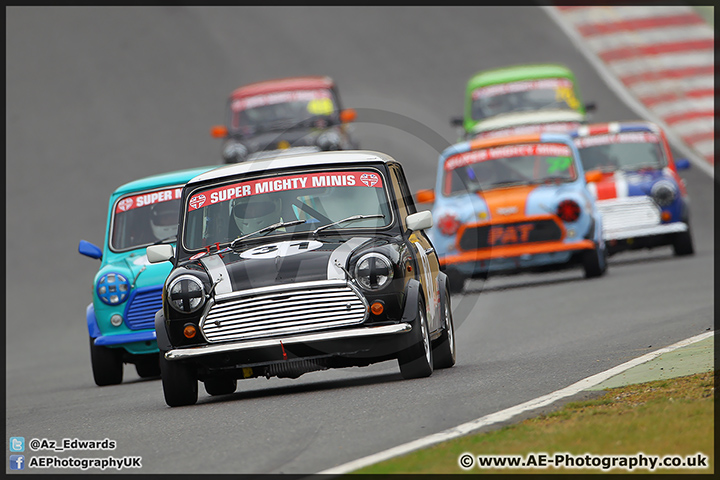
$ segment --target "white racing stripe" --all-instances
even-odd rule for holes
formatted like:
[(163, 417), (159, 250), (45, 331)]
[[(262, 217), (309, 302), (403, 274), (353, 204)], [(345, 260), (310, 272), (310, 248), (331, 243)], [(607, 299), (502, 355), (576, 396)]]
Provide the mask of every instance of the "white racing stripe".
[(603, 51), (631, 47), (636, 47), (649, 46), (657, 44), (701, 40), (710, 39), (714, 39), (714, 31), (708, 24), (703, 25), (681, 26), (662, 27), (647, 29), (617, 32), (599, 35), (588, 36), (586, 41), (592, 50)]
[(673, 128), (680, 136), (687, 136), (701, 133), (714, 132), (714, 118), (712, 117), (692, 119), (677, 122), (673, 124)]
[(220, 280), (215, 289), (215, 293), (220, 294), (233, 292), (228, 272), (224, 262), (222, 260), (218, 255), (210, 255), (201, 258), (200, 260), (207, 270), (213, 283)]
[(598, 384), (633, 367), (647, 362), (663, 354), (705, 339), (715, 334), (711, 331), (687, 339), (672, 345), (647, 354), (605, 371), (579, 381), (565, 388), (498, 412), (484, 416), (478, 419), (438, 433), (392, 448), (388, 450), (319, 472), (319, 474), (344, 474), (402, 455), (443, 442), (469, 434), (481, 428), (510, 420), (520, 414), (532, 410), (550, 405), (558, 401), (581, 392)]
[(709, 140), (701, 141), (693, 143), (692, 146), (702, 155), (708, 157), (714, 155), (714, 139)]

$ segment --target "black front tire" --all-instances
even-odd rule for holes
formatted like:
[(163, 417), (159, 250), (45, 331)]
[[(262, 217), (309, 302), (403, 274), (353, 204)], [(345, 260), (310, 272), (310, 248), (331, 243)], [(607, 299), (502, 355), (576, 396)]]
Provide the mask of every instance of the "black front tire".
[(456, 361), (455, 336), (449, 289), (446, 286), (445, 297), (442, 307), (442, 311), (444, 328), (442, 333), (436, 342), (436, 346), (433, 350), (433, 368), (438, 369), (449, 368), (455, 365)]
[(596, 243), (596, 247), (592, 250), (586, 251), (583, 255), (583, 265), (585, 278), (594, 278), (599, 277), (605, 274), (607, 270), (607, 260), (608, 256), (606, 247), (601, 249)]
[(164, 352), (160, 351), (160, 365), (163, 390), (166, 403), (172, 407), (191, 405), (196, 404), (198, 397), (198, 381), (193, 370), (181, 362), (177, 361), (169, 361), (165, 359)]
[(158, 354), (148, 355), (147, 354), (146, 358), (139, 360), (135, 363), (135, 367), (138, 375), (142, 378), (148, 378), (159, 377), (161, 374)]
[(234, 393), (237, 387), (237, 379), (217, 378), (211, 378), (204, 381), (204, 386), (207, 393), (212, 396), (221, 395), (225, 395)]
[(93, 338), (90, 338), (90, 347), (92, 370), (95, 383), (99, 386), (103, 386), (121, 384), (123, 377), (123, 371), (122, 350), (119, 348), (110, 348), (102, 346), (95, 346)]
[(687, 231), (674, 234), (673, 243), (674, 256), (685, 256), (694, 254), (694, 248), (692, 236), (691, 231), (688, 229)]
[(447, 282), (448, 288), (451, 294), (459, 294), (463, 292), (465, 281), (466, 280), (464, 276), (458, 272), (452, 269), (445, 271), (447, 278)]
[(398, 359), (401, 375), (406, 379), (421, 378), (430, 376), (433, 371), (433, 351), (429, 335), (429, 328), (426, 316), (424, 301), (421, 298), (418, 303), (417, 323), (417, 330), (414, 326), (416, 340), (414, 344), (400, 355)]

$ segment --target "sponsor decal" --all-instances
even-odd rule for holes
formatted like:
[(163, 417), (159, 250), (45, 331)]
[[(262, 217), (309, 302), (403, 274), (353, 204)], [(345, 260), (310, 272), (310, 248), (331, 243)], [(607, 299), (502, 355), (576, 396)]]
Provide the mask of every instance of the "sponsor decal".
[(276, 177), (236, 183), (208, 190), (193, 196), (188, 203), (188, 211), (193, 211), (205, 205), (211, 205), (237, 198), (247, 197), (266, 193), (293, 190), (301, 190), (311, 188), (334, 187), (353, 187), (365, 185), (369, 187), (382, 188), (382, 177), (374, 172), (328, 172), (322, 173)]
[[(284, 91), (258, 95), (240, 99), (233, 100), (231, 106), (232, 110), (236, 112), (257, 107), (300, 101), (307, 102), (323, 99), (331, 99), (330, 91), (323, 89)], [(314, 110), (327, 110), (327, 103), (323, 101), (322, 103), (314, 102), (313, 107)]]
[(449, 171), (483, 161), (515, 157), (535, 155), (540, 156), (563, 157), (568, 157), (572, 158), (572, 153), (570, 147), (564, 144), (546, 143), (538, 143), (536, 144), (527, 144), (509, 145), (469, 151), (451, 156), (445, 161), (444, 170)]
[(206, 251), (202, 251), (204, 252), (200, 252), (190, 257), (190, 260), (193, 261), (203, 257), (209, 253)]
[(596, 135), (585, 137), (579, 137), (574, 140), (577, 147), (582, 148), (604, 145), (624, 143), (658, 143), (661, 139), (655, 134), (647, 132), (625, 132), (623, 133)]
[(364, 184), (369, 187), (372, 187), (379, 182), (379, 178), (377, 174), (371, 173), (370, 174), (366, 173), (360, 176), (360, 181)]
[(472, 91), (472, 100), (488, 97), (511, 93), (545, 89), (549, 90), (572, 89), (573, 85), (570, 80), (563, 78), (552, 78), (546, 79), (521, 81), (492, 85), (478, 88)]
[(125, 212), (133, 209), (181, 198), (182, 188), (175, 188), (171, 189), (159, 190), (132, 196), (125, 197), (116, 203), (115, 214)]
[(245, 259), (263, 259), (279, 257), (287, 257), (316, 250), (323, 245), (321, 242), (312, 240), (302, 240), (298, 241), (287, 241), (278, 243), (259, 246), (243, 252), (239, 255)]

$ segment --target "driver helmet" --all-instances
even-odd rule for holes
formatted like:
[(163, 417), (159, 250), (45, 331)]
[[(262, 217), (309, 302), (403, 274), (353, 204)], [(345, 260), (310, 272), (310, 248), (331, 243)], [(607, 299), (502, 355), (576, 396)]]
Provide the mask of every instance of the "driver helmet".
[(239, 230), (243, 234), (248, 234), (278, 222), (281, 221), (281, 202), (279, 198), (246, 197), (236, 200), (234, 205), (232, 211), (235, 222)]
[(177, 202), (166, 201), (164, 202), (153, 204), (150, 209), (150, 222), (154, 236), (159, 240), (167, 238), (177, 234), (178, 220), (178, 209)]

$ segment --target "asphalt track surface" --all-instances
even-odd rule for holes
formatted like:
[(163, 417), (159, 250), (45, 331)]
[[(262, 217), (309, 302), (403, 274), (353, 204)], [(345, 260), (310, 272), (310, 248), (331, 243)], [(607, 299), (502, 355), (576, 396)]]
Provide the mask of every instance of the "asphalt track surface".
[(585, 281), (580, 270), (497, 278), (470, 283), (464, 296), (453, 296), (458, 342), (458, 365), (421, 380), (402, 381), (396, 362), (307, 374), (295, 380), (259, 378), (240, 382), (236, 394), (213, 398), (201, 391), (197, 406), (170, 409), (164, 402), (159, 379), (140, 380), (129, 366), (122, 385), (98, 388), (92, 379), (84, 314), (98, 262), (76, 253), (80, 238), (102, 245), (109, 193), (119, 185), (143, 176), (198, 165), (219, 163), (220, 143), (209, 136), (209, 126), (222, 122), (226, 95), (247, 82), (292, 75), (327, 74), (337, 80), (344, 105), (360, 110), (354, 132), (363, 148), (389, 153), (404, 164), (413, 190), (433, 186), (438, 150), (457, 138), (447, 119), (461, 112), (464, 83), (477, 70), (516, 63), (560, 61), (575, 71), (585, 99), (599, 104), (594, 121), (633, 119), (637, 116), (615, 96), (557, 26), (538, 7), (244, 7), (226, 8), (138, 7), (6, 8), (6, 437), (114, 439), (118, 447), (110, 452), (25, 452), (27, 458), (39, 454), (66, 457), (142, 456), (142, 469), (133, 473), (315, 473), (521, 403), (713, 327), (714, 198), (712, 180), (697, 168), (683, 172), (691, 197), (696, 256), (675, 259), (670, 248), (613, 256), (607, 276)]

